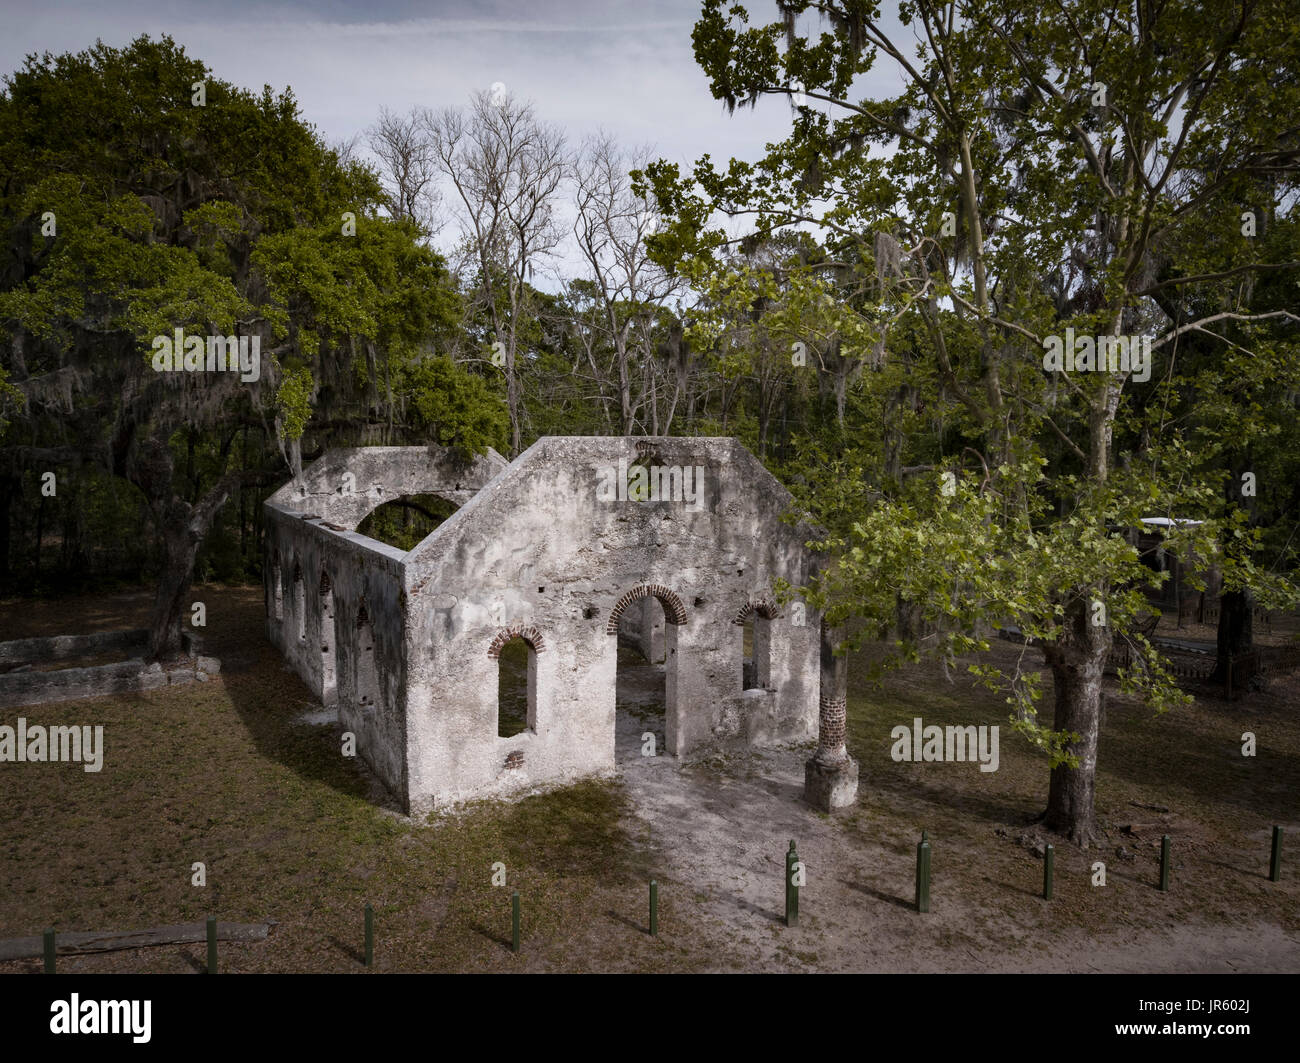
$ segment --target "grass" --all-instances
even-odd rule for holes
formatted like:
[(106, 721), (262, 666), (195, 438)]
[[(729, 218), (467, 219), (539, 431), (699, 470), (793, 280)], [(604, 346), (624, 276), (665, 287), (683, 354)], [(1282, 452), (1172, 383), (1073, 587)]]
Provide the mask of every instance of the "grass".
[[(364, 903), (376, 909), (377, 971), (687, 971), (752, 969), (755, 963), (726, 922), (701, 910), (708, 895), (648, 840), (619, 781), (592, 781), (512, 803), (482, 803), (420, 825), (384, 810), (359, 762), (339, 756), (338, 730), (299, 723), (312, 698), (263, 637), (259, 588), (204, 587), (209, 619), (204, 651), (224, 661), (220, 680), (173, 689), (6, 710), (4, 722), (104, 724), (104, 770), (92, 775), (71, 764), (0, 765), (0, 795), (7, 821), (0, 852), (0, 938), (60, 930), (123, 930), (204, 919), (276, 923), (265, 943), (221, 946), (222, 968), (231, 971), (358, 971)], [(846, 920), (869, 924), (877, 944), (893, 925), (900, 939), (940, 950), (955, 970), (994, 940), (1007, 950), (1035, 949), (1074, 930), (1090, 939), (1141, 933), (1183, 923), (1300, 930), (1295, 847), (1300, 745), (1296, 679), (1239, 703), (1205, 700), (1159, 719), (1108, 689), (1096, 806), (1108, 839), (1098, 851), (1057, 846), (1056, 901), (1040, 901), (1041, 861), (1017, 840), (1044, 805), (1047, 766), (1005, 728), (1006, 706), (992, 693), (918, 667), (892, 676), (877, 690), (855, 682), (849, 701), (849, 747), (862, 763), (858, 805), (832, 818), (807, 816), (845, 847)], [(897, 764), (889, 758), (889, 729), (918, 715), (928, 724), (1003, 724), (1000, 770), (982, 774), (974, 764)], [(0, 603), (0, 627), (11, 637), (140, 626), (150, 599), (143, 593), (100, 599)], [(59, 960), (64, 971), (185, 971), (203, 969), (203, 945), (154, 948)], [(933, 840), (933, 913), (920, 923), (907, 909), (916, 842), (923, 827)], [(810, 951), (811, 937), (782, 948), (781, 969), (833, 966), (834, 934)], [(1289, 863), (1281, 885), (1266, 882), (1269, 829), (1275, 821), (1288, 825)], [(829, 890), (813, 882), (805, 895), (800, 934), (825, 934)], [(1173, 891), (1154, 892), (1160, 834), (1174, 835)], [(690, 774), (753, 775), (754, 761), (712, 757), (690, 768)], [(511, 890), (523, 897), (523, 949), (518, 957), (509, 951)], [(660, 937), (646, 934), (648, 879), (660, 881)], [(1258, 735), (1258, 757), (1239, 754), (1244, 729)], [(1107, 863), (1107, 889), (1091, 886), (1091, 864)], [(492, 864), (507, 865), (507, 887), (491, 886)], [(206, 864), (207, 887), (190, 885), (195, 861)], [(35, 960), (0, 964), (0, 970), (36, 971)]]

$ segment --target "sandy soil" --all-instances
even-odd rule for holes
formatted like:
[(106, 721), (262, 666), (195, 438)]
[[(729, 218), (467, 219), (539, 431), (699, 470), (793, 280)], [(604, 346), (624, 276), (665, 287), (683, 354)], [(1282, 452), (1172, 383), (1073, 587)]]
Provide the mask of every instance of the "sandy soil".
[[(1119, 892), (1115, 877), (1155, 915), (1157, 925), (1098, 930), (1053, 926), (1052, 905), (1070, 904), (1066, 885), (1072, 854), (1058, 853), (1057, 898), (1048, 903), (1036, 895), (1042, 875), (1037, 861), (1022, 882), (1002, 884), (1016, 902), (989, 907), (988, 879), (966, 845), (951, 855), (940, 850), (955, 843), (934, 835), (932, 906), (927, 915), (914, 912), (915, 855), (861, 832), (871, 820), (871, 780), (864, 776), (859, 806), (829, 817), (811, 811), (801, 800), (804, 764), (813, 747), (770, 750), (751, 756), (715, 756), (682, 767), (673, 758), (640, 756), (640, 720), (654, 720), (663, 671), (647, 665), (620, 665), (619, 766), (638, 821), (629, 832), (646, 837), (670, 860), (671, 877), (691, 886), (704, 911), (721, 923), (755, 970), (780, 969), (794, 961), (826, 971), (899, 972), (1300, 972), (1300, 936), (1271, 922), (1229, 927), (1205, 921), (1160, 926), (1169, 899), (1146, 883), (1129, 881), (1132, 872), (1105, 852), (1090, 856), (1108, 862), (1108, 887)], [(800, 926), (784, 928), (783, 865), (788, 839), (795, 840), (809, 880), (801, 895)], [(1074, 889), (1097, 889), (1080, 862)], [(1219, 870), (1208, 876), (1230, 890), (1233, 876)], [(974, 870), (976, 889), (968, 888), (959, 875)], [(1185, 879), (1199, 872), (1175, 865), (1178, 877)]]

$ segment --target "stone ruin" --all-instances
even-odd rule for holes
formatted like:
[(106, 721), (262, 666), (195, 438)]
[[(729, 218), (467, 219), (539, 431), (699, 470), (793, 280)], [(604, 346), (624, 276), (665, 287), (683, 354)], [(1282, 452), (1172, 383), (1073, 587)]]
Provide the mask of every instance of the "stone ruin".
[[(806, 769), (806, 799), (824, 811), (851, 803), (857, 792), (857, 766), (845, 749), (845, 661), (831, 654), (832, 638), (817, 612), (798, 600), (779, 608), (772, 595), (777, 580), (804, 586), (823, 560), (805, 546), (815, 529), (784, 522), (792, 497), (749, 451), (731, 438), (545, 437), (509, 463), (494, 451), (469, 460), (437, 447), (368, 447), (330, 450), (266, 502), (265, 590), (268, 635), (302, 679), (355, 737), (356, 751), (411, 815), (476, 798), (504, 797), (615, 771), (616, 664), (620, 639), (639, 646), (649, 661), (664, 657), (665, 753), (682, 759), (702, 751), (819, 740)], [(460, 507), (408, 553), (355, 531), (367, 514), (387, 502), (418, 494), (439, 496)], [(498, 658), (503, 645), (518, 637), (527, 645), (527, 727), (522, 733), (499, 737)], [(744, 669), (743, 623), (753, 623), (753, 665)]]

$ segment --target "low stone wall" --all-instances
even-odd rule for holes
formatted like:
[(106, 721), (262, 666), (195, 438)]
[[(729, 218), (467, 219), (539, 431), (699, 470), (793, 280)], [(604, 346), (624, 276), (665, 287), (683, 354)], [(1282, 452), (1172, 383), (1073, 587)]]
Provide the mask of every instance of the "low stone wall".
[(20, 639), (0, 643), (0, 666), (14, 665), (44, 660), (59, 659), (115, 651), (134, 657), (139, 655), (147, 643), (148, 632), (145, 628), (80, 635), (66, 635)]
[[(220, 672), (220, 663), (216, 658), (196, 656), (164, 668), (160, 663), (147, 664), (140, 657), (98, 666), (65, 668), (52, 671), (18, 670), (0, 674), (0, 707), (11, 707), (157, 689), (164, 687), (205, 681)], [(138, 652), (146, 633), (142, 631), (127, 631), (85, 636), (59, 636), (51, 638), (16, 640), (0, 644), (0, 662), (11, 664), (38, 659), (60, 658), (126, 647)]]

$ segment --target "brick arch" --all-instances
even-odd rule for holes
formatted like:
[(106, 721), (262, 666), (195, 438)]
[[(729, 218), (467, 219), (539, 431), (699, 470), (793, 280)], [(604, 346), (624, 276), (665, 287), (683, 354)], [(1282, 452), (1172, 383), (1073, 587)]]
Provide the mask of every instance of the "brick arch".
[(734, 619), (733, 623), (737, 625), (745, 625), (755, 614), (762, 618), (770, 620), (779, 618), (783, 615), (775, 601), (770, 598), (764, 598), (747, 602)]
[(542, 635), (536, 627), (514, 624), (500, 630), (494, 638), (488, 649), (488, 656), (493, 659), (499, 659), (500, 652), (506, 644), (516, 637), (521, 638), (537, 653), (543, 652), (546, 647)]
[(611, 611), (607, 625), (607, 634), (617, 634), (620, 616), (632, 602), (651, 596), (658, 598), (664, 610), (666, 622), (678, 625), (686, 624), (687, 619), (685, 607), (680, 597), (668, 588), (661, 585), (641, 585), (623, 595)]

